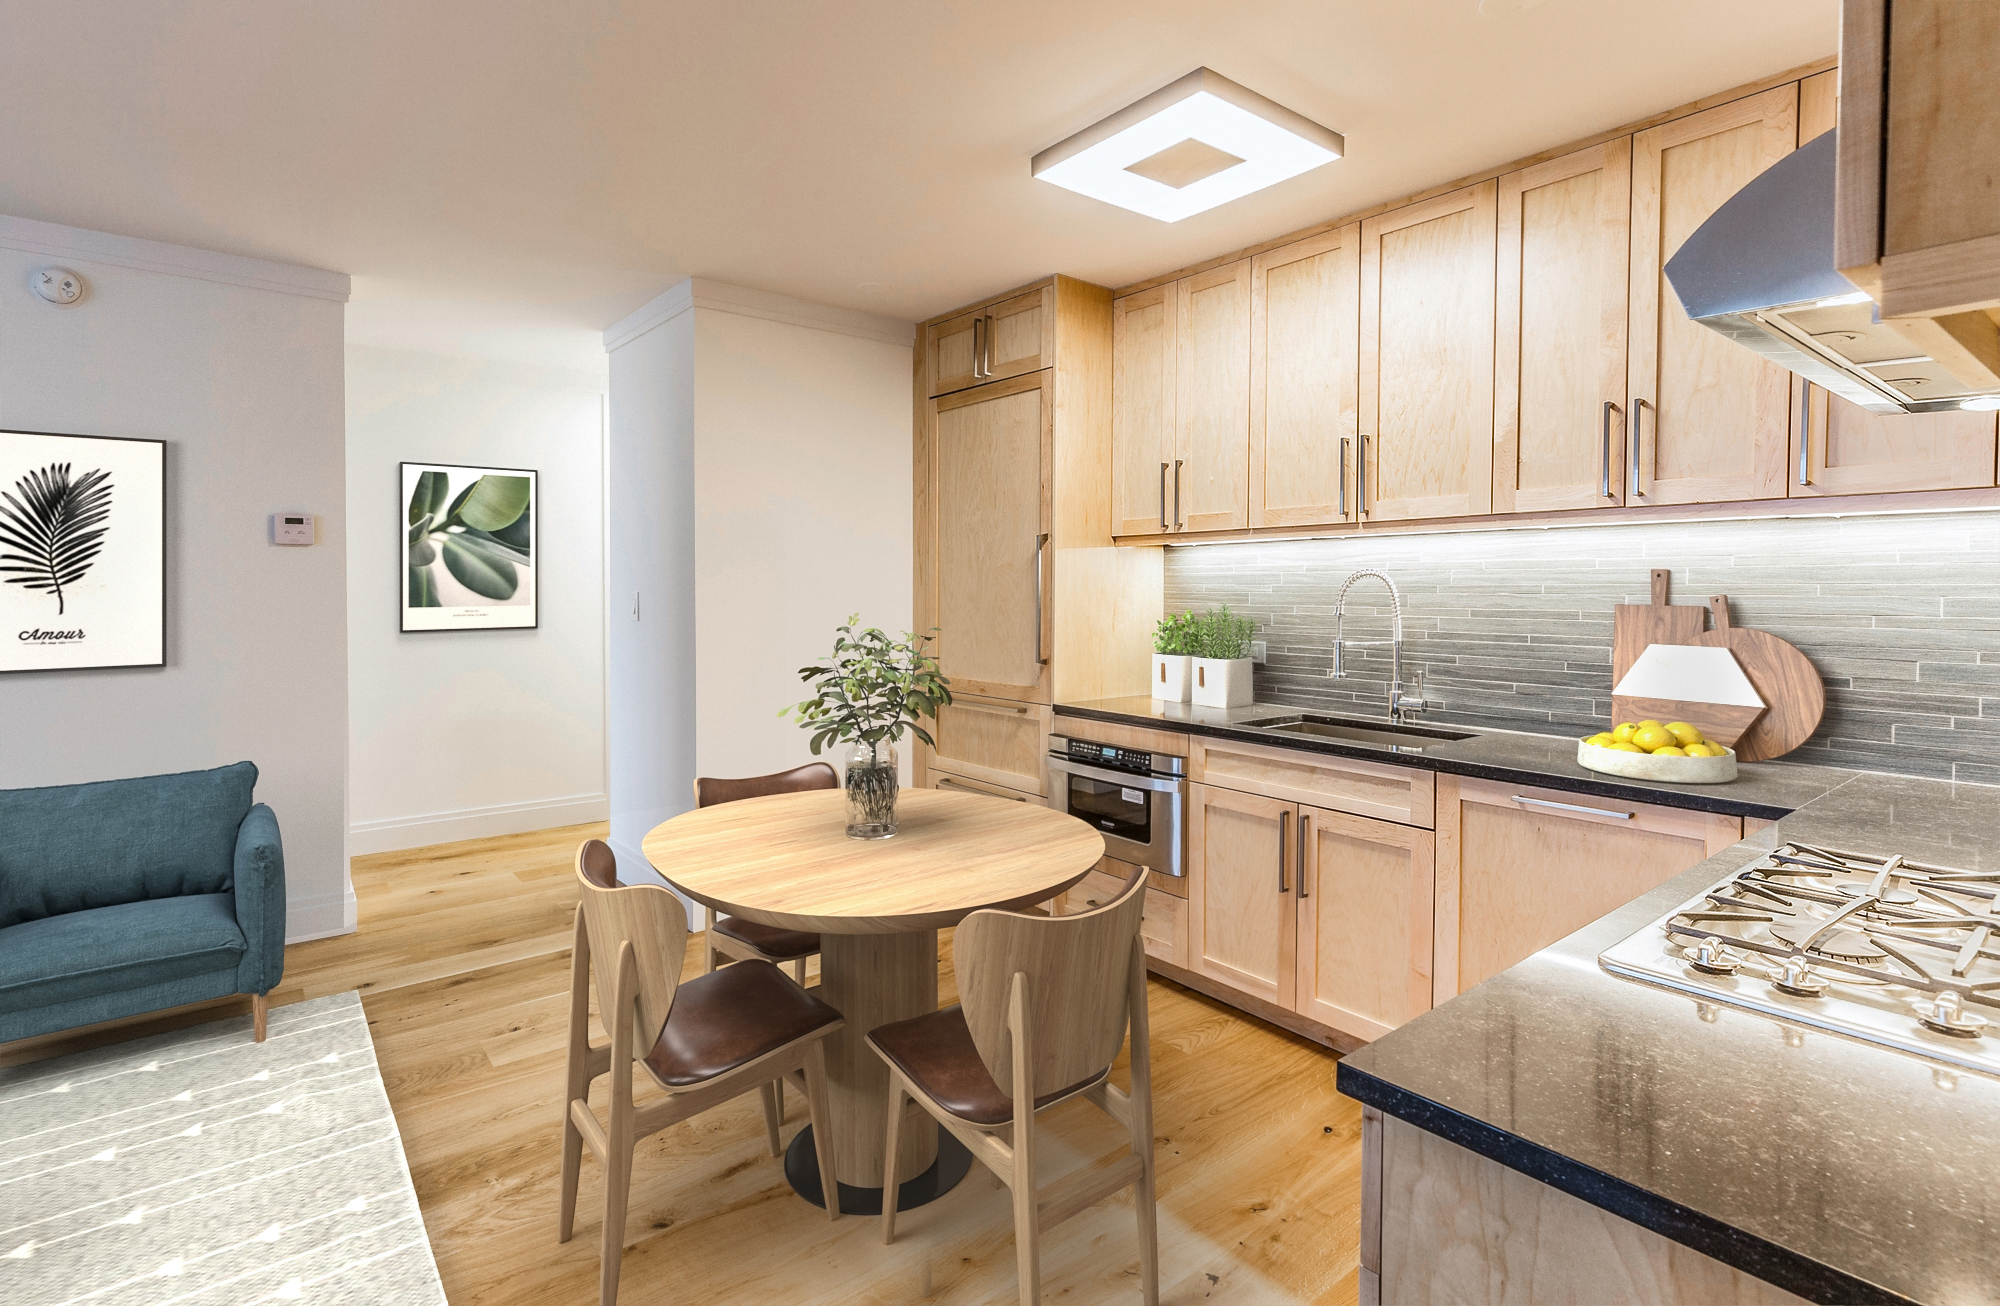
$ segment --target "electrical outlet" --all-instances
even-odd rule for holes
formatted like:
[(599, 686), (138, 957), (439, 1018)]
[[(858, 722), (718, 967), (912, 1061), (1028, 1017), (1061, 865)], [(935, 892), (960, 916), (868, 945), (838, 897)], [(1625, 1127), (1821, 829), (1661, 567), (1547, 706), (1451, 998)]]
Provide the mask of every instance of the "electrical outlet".
[(1265, 641), (1251, 641), (1251, 657), (1254, 664), (1264, 664), (1266, 660), (1267, 646)]

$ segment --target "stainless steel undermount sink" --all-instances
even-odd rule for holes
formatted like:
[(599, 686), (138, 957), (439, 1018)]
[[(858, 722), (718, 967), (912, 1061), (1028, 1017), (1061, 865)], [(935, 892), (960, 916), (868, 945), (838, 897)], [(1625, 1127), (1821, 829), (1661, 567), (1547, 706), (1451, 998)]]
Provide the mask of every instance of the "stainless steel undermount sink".
[(1412, 726), (1379, 724), (1364, 720), (1311, 713), (1298, 713), (1241, 723), (1244, 727), (1297, 736), (1330, 739), (1383, 748), (1398, 752), (1420, 752), (1477, 737), (1472, 733)]

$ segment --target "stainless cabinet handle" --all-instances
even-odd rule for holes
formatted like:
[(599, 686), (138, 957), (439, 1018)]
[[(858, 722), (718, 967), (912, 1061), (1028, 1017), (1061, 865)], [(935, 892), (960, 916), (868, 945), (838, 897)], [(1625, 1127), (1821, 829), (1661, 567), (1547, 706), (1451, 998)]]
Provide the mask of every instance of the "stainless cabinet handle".
[(1632, 812), (1619, 812), (1582, 805), (1572, 804), (1540, 799), (1522, 795), (1514, 795), (1511, 800), (1518, 804), (1540, 808), (1579, 813), (1619, 820), (1631, 820), (1636, 815)]
[(1366, 470), (1367, 466), (1368, 436), (1361, 433), (1359, 440), (1357, 466), (1357, 501), (1358, 517), (1367, 517), (1369, 513)]
[(1612, 490), (1610, 462), (1612, 435), (1612, 414), (1619, 408), (1615, 401), (1604, 401), (1603, 405), (1601, 435), (1601, 496), (1609, 500), (1615, 497)]
[(1170, 463), (1163, 461), (1160, 465), (1159, 487), (1160, 491), (1160, 509), (1161, 527), (1163, 531), (1171, 530), (1172, 526), (1168, 517), (1167, 498), (1167, 480)]
[(998, 793), (958, 782), (949, 777), (940, 776), (934, 783), (934, 787), (940, 789), (953, 789), (968, 793), (984, 796), (1005, 797), (1012, 801), (1023, 802), (1028, 800), (1023, 796)]
[(1799, 451), (1797, 469), (1797, 484), (1802, 487), (1810, 485), (1809, 468), (1810, 438), (1810, 382), (1801, 379), (1799, 389), (1800, 416), (1798, 422)]
[(1286, 843), (1291, 826), (1292, 812), (1288, 810), (1281, 813), (1281, 819), (1278, 846), (1278, 889), (1280, 893), (1288, 892), (1286, 857)]
[(976, 380), (982, 377), (982, 327), (984, 319), (976, 316), (972, 324), (972, 374)]
[(1173, 511), (1174, 529), (1184, 529), (1181, 508), (1181, 469), (1183, 465), (1183, 460), (1175, 460), (1173, 464)]
[(1350, 440), (1344, 437), (1339, 441), (1339, 456), (1340, 460), (1338, 486), (1338, 514), (1344, 520), (1348, 513), (1348, 460)]
[(994, 318), (988, 314), (985, 318), (986, 329), (984, 335), (985, 350), (984, 359), (984, 375), (989, 378), (994, 375), (992, 364), (994, 332)]
[(1035, 630), (1036, 660), (1039, 665), (1046, 665), (1048, 661), (1045, 651), (1043, 634), (1045, 598), (1044, 593), (1044, 552), (1049, 536), (1045, 534), (1038, 534), (1036, 541), (1035, 564)]
[(1647, 404), (1644, 399), (1635, 397), (1632, 404), (1630, 427), (1630, 493), (1635, 497), (1641, 498), (1645, 497), (1641, 484), (1640, 462), (1641, 444), (1642, 413)]
[(1027, 716), (1030, 709), (1026, 706), (983, 703), (963, 698), (954, 698), (948, 706), (955, 711), (962, 710), (981, 711), (998, 714)]
[(1296, 841), (1296, 873), (1297, 893), (1300, 900), (1310, 897), (1307, 885), (1306, 868), (1306, 850), (1310, 837), (1310, 816), (1302, 812), (1299, 819), (1298, 837)]

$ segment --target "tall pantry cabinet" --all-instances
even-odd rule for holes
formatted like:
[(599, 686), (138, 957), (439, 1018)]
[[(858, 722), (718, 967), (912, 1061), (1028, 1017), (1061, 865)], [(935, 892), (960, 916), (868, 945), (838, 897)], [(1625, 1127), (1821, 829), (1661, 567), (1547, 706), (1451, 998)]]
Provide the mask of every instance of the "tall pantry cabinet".
[(1110, 292), (1067, 277), (1056, 277), (926, 323), (917, 353), (914, 465), (915, 627), (937, 633), (936, 651), (955, 698), (933, 723), (934, 747), (916, 747), (917, 783), (934, 787), (949, 781), (1037, 801), (1047, 798), (1046, 744), (1054, 701), (1146, 693), (1146, 640), (1162, 604), (1159, 549), (1113, 547), (1110, 509), (1112, 324)]

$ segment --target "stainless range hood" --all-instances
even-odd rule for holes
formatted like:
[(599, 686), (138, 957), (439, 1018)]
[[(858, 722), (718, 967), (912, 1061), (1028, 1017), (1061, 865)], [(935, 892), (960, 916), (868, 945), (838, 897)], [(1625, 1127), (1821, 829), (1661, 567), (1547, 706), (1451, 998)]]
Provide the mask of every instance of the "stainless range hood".
[(1830, 130), (1769, 168), (1733, 196), (1690, 236), (1664, 269), (1689, 316), (1845, 399), (1878, 413), (1956, 410), (1968, 399), (2000, 393), (2000, 387), (1969, 385), (1880, 318), (1868, 298), (1836, 270), (1833, 249), (1837, 133)]

